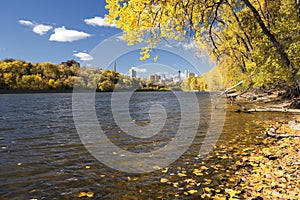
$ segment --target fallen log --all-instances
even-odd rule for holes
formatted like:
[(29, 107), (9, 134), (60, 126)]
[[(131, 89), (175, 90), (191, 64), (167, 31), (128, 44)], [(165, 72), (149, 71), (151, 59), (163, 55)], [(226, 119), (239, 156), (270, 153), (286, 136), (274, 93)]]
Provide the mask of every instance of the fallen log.
[(253, 112), (279, 112), (294, 113), (300, 113), (300, 109), (295, 109), (279, 108), (272, 108), (262, 107), (258, 107), (260, 108), (255, 108), (247, 110), (244, 111), (248, 113)]
[(239, 82), (233, 86), (229, 88), (222, 92), (219, 96), (221, 96), (225, 94), (229, 93), (229, 91), (237, 87), (243, 83), (243, 81), (241, 81)]
[(277, 138), (278, 139), (290, 137), (300, 137), (300, 135), (296, 135), (286, 134), (278, 134), (274, 132), (270, 131), (266, 131), (268, 132), (264, 132), (265, 135), (271, 137)]

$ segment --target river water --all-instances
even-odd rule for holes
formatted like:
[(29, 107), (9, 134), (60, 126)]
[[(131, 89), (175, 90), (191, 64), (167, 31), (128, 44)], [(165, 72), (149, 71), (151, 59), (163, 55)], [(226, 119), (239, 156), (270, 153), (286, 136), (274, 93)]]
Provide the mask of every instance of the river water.
[[(6, 94), (0, 95), (0, 190), (0, 199), (76, 199), (81, 192), (93, 192), (93, 198), (100, 199), (174, 199), (176, 194), (180, 194), (187, 188), (178, 188), (166, 183), (161, 183), (161, 177), (176, 181), (181, 181), (176, 175), (179, 171), (187, 171), (188, 177), (200, 182), (208, 178), (214, 180), (206, 186), (215, 187), (223, 183), (221, 178), (232, 173), (229, 168), (239, 157), (239, 150), (245, 148), (254, 148), (259, 145), (263, 136), (259, 133), (264, 130), (264, 122), (268, 120), (286, 119), (291, 117), (287, 114), (273, 113), (254, 113), (250, 114), (233, 112), (238, 108), (229, 104), (220, 108), (226, 110), (225, 123), (221, 135), (215, 148), (209, 155), (205, 161), (208, 170), (204, 176), (193, 176), (191, 171), (204, 161), (197, 156), (209, 124), (211, 103), (209, 95), (204, 93), (197, 93), (197, 98), (199, 102), (201, 115), (197, 134), (189, 149), (177, 160), (168, 166), (168, 170), (159, 170), (144, 174), (133, 174), (119, 171), (106, 166), (92, 156), (82, 143), (75, 127), (72, 112), (72, 94), (66, 93), (58, 93), (54, 94)], [(136, 152), (149, 152), (162, 147), (170, 142), (177, 132), (180, 121), (180, 107), (175, 95), (170, 92), (136, 92), (131, 99), (129, 109), (133, 122), (142, 126), (149, 124), (149, 108), (154, 102), (163, 106), (167, 112), (167, 120), (158, 138), (134, 139), (121, 132), (114, 120), (110, 105), (111, 93), (96, 93), (96, 111), (99, 123), (110, 139), (117, 145), (127, 151)], [(200, 198), (196, 196), (179, 196), (178, 199), (185, 199)], [(175, 152), (165, 152), (171, 156)], [(200, 183), (196, 189), (203, 187)], [(216, 164), (221, 170), (215, 169)]]

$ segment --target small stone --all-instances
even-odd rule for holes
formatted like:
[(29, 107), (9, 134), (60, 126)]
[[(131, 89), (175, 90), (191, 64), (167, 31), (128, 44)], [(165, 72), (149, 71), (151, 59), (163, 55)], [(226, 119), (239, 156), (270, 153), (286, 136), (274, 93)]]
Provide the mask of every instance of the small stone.
[(298, 124), (297, 124), (291, 127), (291, 128), (295, 130), (300, 131), (300, 123)]

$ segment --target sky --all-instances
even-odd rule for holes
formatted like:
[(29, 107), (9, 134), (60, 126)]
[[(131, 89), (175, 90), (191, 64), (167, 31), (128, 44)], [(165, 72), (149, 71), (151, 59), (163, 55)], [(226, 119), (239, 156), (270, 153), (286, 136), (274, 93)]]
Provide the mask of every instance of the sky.
[[(118, 71), (126, 75), (131, 67), (140, 68), (137, 74), (141, 76), (150, 71), (144, 67), (152, 66), (158, 72), (165, 72), (160, 68), (164, 65), (176, 72), (179, 70), (184, 71), (186, 68), (193, 72), (200, 74), (208, 71), (212, 66), (202, 60), (200, 64), (193, 64), (193, 59), (186, 59), (184, 54), (175, 52), (167, 49), (156, 51), (159, 56), (155, 63), (152, 58), (147, 61), (139, 61), (139, 51), (138, 47), (131, 47), (128, 49), (125, 42), (120, 39), (121, 30), (112, 25), (108, 24), (104, 21), (104, 17), (107, 12), (105, 8), (105, 0), (1, 0), (0, 25), (1, 29), (0, 34), (0, 60), (8, 58), (20, 59), (26, 61), (34, 63), (39, 62), (50, 62), (58, 64), (66, 60), (74, 59), (82, 64), (80, 65), (112, 69), (113, 64), (116, 62)], [(103, 51), (103, 43), (110, 38), (114, 38), (114, 44), (108, 44)], [(109, 54), (113, 54), (106, 63), (102, 61), (104, 56)], [(124, 52), (114, 50), (123, 48), (119, 46), (121, 42), (124, 47)], [(183, 45), (183, 50), (187, 50), (190, 45)], [(149, 70), (153, 73), (155, 71)]]

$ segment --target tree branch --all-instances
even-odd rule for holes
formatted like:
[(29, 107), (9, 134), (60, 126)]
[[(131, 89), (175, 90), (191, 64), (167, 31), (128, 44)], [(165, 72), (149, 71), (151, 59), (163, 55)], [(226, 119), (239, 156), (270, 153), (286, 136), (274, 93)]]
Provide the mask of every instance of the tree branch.
[(270, 41), (275, 47), (283, 62), (287, 68), (292, 67), (293, 73), (293, 77), (295, 77), (296, 73), (296, 72), (293, 66), (292, 66), (287, 54), (286, 53), (283, 47), (277, 40), (275, 37), (269, 30), (264, 23), (259, 13), (256, 9), (249, 1), (250, 0), (243, 0), (243, 1), (248, 8), (250, 9), (259, 25), (261, 28), (264, 34), (268, 37)]

